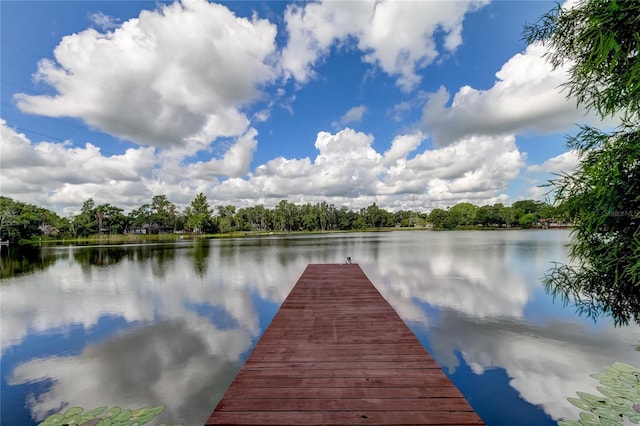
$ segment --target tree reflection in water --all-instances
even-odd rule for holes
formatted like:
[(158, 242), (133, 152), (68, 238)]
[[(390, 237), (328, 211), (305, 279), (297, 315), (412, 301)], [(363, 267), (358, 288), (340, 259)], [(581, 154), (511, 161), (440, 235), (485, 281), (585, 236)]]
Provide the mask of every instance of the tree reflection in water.
[(42, 248), (35, 246), (28, 245), (24, 246), (0, 246), (0, 279), (8, 278), (27, 274), (46, 269), (56, 263), (57, 256), (54, 251), (45, 247)]

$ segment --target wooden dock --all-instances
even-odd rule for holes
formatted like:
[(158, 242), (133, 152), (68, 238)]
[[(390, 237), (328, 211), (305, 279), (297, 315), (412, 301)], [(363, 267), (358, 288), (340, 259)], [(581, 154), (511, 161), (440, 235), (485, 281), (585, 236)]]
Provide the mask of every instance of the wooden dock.
[(373, 285), (357, 264), (309, 264), (244, 365), (207, 421), (205, 425), (235, 424), (397, 424), (482, 425), (482, 421), (401, 319)]

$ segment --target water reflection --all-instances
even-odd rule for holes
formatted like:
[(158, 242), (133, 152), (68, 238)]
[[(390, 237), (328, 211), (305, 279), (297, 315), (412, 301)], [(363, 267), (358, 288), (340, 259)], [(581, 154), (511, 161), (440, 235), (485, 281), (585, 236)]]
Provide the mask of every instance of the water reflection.
[(208, 264), (207, 259), (209, 255), (210, 248), (209, 241), (203, 240), (197, 240), (194, 245), (192, 253), (194, 266), (196, 274), (201, 278), (206, 277), (207, 268)]
[(552, 320), (543, 324), (533, 324), (504, 320), (493, 320), (480, 322), (453, 310), (446, 310), (441, 316), (438, 326), (428, 331), (433, 355), (443, 367), (453, 373), (459, 364), (458, 352), (476, 374), (482, 374), (487, 370), (502, 367), (510, 378), (509, 384), (518, 391), (521, 397), (533, 404), (542, 406), (545, 412), (555, 419), (577, 418), (580, 410), (567, 402), (566, 397), (574, 396), (577, 390), (597, 394), (596, 386), (598, 382), (590, 377), (591, 374), (603, 372), (604, 367), (616, 360), (638, 365), (638, 354), (633, 351), (634, 334), (638, 337), (638, 330), (616, 329), (607, 327), (593, 328), (584, 324), (570, 321)]
[(92, 247), (81, 250), (74, 250), (73, 253), (74, 258), (79, 264), (83, 266), (83, 271), (87, 273), (91, 271), (91, 266), (108, 266), (117, 263), (127, 255), (127, 249), (117, 246), (101, 246), (99, 247)]
[[(538, 282), (552, 261), (566, 261), (567, 232), (413, 232), (342, 234), (306, 237), (207, 240), (139, 246), (45, 248), (48, 268), (3, 281), (0, 303), (3, 363), (7, 354), (23, 354), (11, 365), (3, 364), (3, 395), (31, 383), (51, 383), (43, 388), (29, 388), (21, 397), (35, 419), (68, 404), (92, 407), (103, 405), (140, 406), (168, 404), (161, 421), (201, 425), (292, 287), (308, 263), (343, 263), (347, 256), (362, 266), (369, 277), (453, 377), (461, 361), (480, 376), (489, 369), (505, 369), (509, 385), (531, 404), (539, 405), (556, 420), (576, 413), (566, 399), (578, 390), (591, 391), (595, 383), (589, 376), (617, 359), (637, 364), (632, 345), (640, 334), (637, 328), (615, 329), (605, 321), (596, 327), (573, 316), (572, 311), (553, 304)], [(31, 347), (55, 333), (61, 337), (60, 347), (42, 355)], [(4, 413), (24, 408), (10, 406), (2, 398), (3, 425), (8, 417)], [(499, 404), (481, 408), (499, 420)], [(84, 332), (81, 338), (72, 333), (79, 328)]]
[(56, 262), (56, 256), (54, 252), (47, 248), (42, 249), (34, 246), (26, 246), (18, 248), (17, 246), (0, 246), (0, 279), (6, 279), (15, 276), (23, 275), (46, 269), (51, 266)]
[[(105, 404), (106, 399), (110, 404), (125, 407), (137, 407), (154, 406), (161, 400), (166, 406), (165, 412), (157, 419), (183, 419), (184, 424), (198, 424), (209, 415), (211, 399), (220, 399), (240, 368), (237, 358), (238, 354), (226, 353), (225, 346), (238, 348), (247, 345), (241, 333), (218, 331), (208, 326), (207, 332), (216, 334), (203, 341), (203, 335), (185, 321), (177, 320), (158, 323), (86, 348), (80, 356), (58, 356), (28, 361), (16, 367), (9, 381), (13, 385), (36, 381), (48, 376), (55, 382), (49, 391), (33, 397), (28, 403), (34, 416), (39, 419), (65, 408), (63, 404), (68, 401), (83, 407), (98, 407)], [(209, 343), (215, 339), (218, 353), (212, 352)]]
[[(402, 245), (390, 244), (375, 264), (367, 264), (367, 271), (387, 299), (420, 337), (424, 337), (441, 366), (454, 373), (461, 357), (478, 376), (489, 369), (503, 368), (510, 379), (509, 384), (528, 402), (541, 406), (548, 415), (557, 420), (577, 417), (579, 410), (565, 400), (579, 390), (597, 394), (595, 381), (589, 377), (617, 359), (638, 366), (639, 356), (632, 348), (640, 335), (640, 327), (634, 326), (617, 330), (605, 318), (598, 327), (568, 313), (569, 308), (554, 307), (539, 283), (551, 261), (566, 262), (566, 234), (537, 232), (528, 234), (434, 233), (429, 244), (418, 243), (402, 251)], [(480, 414), (490, 412), (487, 417), (501, 422), (492, 407), (478, 407)], [(544, 298), (546, 302), (539, 306), (549, 312), (533, 312), (534, 299)], [(549, 314), (563, 310), (561, 319)]]

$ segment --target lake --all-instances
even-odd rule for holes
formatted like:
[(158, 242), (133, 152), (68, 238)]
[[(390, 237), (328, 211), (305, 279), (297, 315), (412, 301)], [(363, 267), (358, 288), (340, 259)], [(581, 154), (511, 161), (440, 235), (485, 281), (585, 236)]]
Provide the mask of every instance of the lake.
[(48, 415), (76, 405), (88, 409), (106, 405), (133, 408), (166, 405), (157, 422), (201, 426), (220, 399), (308, 263), (343, 263), (347, 257), (358, 263), (488, 425), (554, 425), (559, 419), (576, 417), (579, 411), (566, 401), (578, 391), (597, 393), (592, 375), (617, 360), (639, 366), (640, 327), (615, 328), (609, 319), (591, 320), (577, 316), (572, 309), (546, 295), (540, 279), (554, 262), (567, 262), (568, 230), (513, 231), (428, 231), (334, 234), (209, 240), (137, 245), (26, 248), (2, 247), (0, 292), (2, 401), (1, 422), (3, 426), (36, 424)]

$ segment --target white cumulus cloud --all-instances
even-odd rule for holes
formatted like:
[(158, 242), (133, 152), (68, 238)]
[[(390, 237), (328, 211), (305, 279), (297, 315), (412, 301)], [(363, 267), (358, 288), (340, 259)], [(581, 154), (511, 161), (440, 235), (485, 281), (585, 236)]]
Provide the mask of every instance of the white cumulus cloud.
[[(472, 137), (447, 147), (418, 149), (427, 136), (420, 132), (400, 135), (391, 140), (391, 147), (382, 154), (373, 148), (374, 139), (372, 135), (346, 128), (335, 133), (319, 132), (314, 143), (319, 154), (314, 158), (291, 158), (279, 157), (259, 166), (244, 179), (229, 179), (214, 187), (215, 195), (224, 200), (246, 200), (250, 204), (274, 205), (282, 199), (297, 203), (325, 201), (354, 208), (363, 207), (375, 202), (382, 207), (391, 209), (428, 208), (465, 201), (480, 203), (504, 202), (509, 181), (517, 176), (525, 165), (525, 154), (519, 151), (513, 136), (496, 137)], [(411, 206), (406, 197), (407, 193), (416, 195)]]
[[(329, 1), (289, 6), (285, 13), (285, 18), (289, 39), (282, 56), (282, 65), (286, 73), (303, 83), (314, 76), (313, 66), (335, 45), (349, 43), (352, 39), (356, 41), (357, 48), (363, 52), (363, 61), (377, 66), (389, 75), (396, 76), (398, 86), (407, 91), (412, 89), (422, 80), (417, 71), (426, 67), (444, 52), (453, 53), (462, 42), (462, 23), (466, 13), (477, 9), (487, 2), (481, 1), (457, 2), (401, 2), (384, 0), (347, 2)], [(444, 33), (443, 47), (437, 45), (435, 35), (438, 31)]]
[(425, 150), (409, 160), (396, 161), (387, 171), (387, 175), (380, 189), (384, 193), (403, 193), (422, 192), (428, 195), (430, 200), (445, 202), (449, 205), (464, 200), (468, 200), (477, 203), (481, 200), (490, 199), (500, 196), (501, 191), (506, 190), (509, 181), (518, 175), (525, 162), (525, 155), (519, 151), (513, 136), (493, 137), (471, 137), (446, 147)]
[(266, 20), (239, 18), (224, 6), (200, 0), (185, 0), (150, 11), (142, 11), (138, 17), (127, 21), (113, 31), (101, 33), (92, 28), (64, 37), (54, 51), (55, 60), (44, 59), (39, 62), (35, 79), (49, 85), (57, 92), (53, 95), (31, 95), (23, 93), (16, 95), (18, 107), (24, 112), (56, 117), (67, 116), (81, 118), (89, 125), (111, 134), (140, 144), (159, 147), (181, 147), (191, 152), (203, 149), (219, 136), (239, 136), (246, 131), (249, 121), (242, 111), (243, 105), (257, 98), (261, 86), (270, 82), (277, 76), (270, 62), (275, 52), (276, 27)]
[(109, 203), (128, 210), (136, 208), (150, 200), (153, 195), (164, 194), (172, 201), (181, 205), (188, 204), (198, 192), (212, 195), (212, 189), (225, 177), (246, 176), (257, 144), (257, 131), (251, 127), (245, 134), (231, 140), (219, 158), (186, 164), (168, 154), (159, 152), (155, 147), (144, 147), (130, 148), (120, 155), (105, 154), (98, 146), (88, 142), (81, 146), (76, 146), (68, 142), (32, 142), (23, 134), (7, 126), (6, 122), (0, 118), (1, 141), (0, 170), (0, 188), (2, 192), (17, 200), (49, 208), (64, 214), (74, 213), (80, 208), (82, 201), (92, 197), (98, 203)]
[(120, 203), (131, 204), (132, 189), (138, 186), (142, 180), (151, 178), (153, 166), (156, 160), (155, 148), (151, 147), (130, 148), (120, 155), (104, 155), (96, 145), (87, 142), (83, 147), (72, 146), (69, 142), (63, 143), (42, 142), (33, 143), (24, 135), (6, 126), (5, 120), (0, 120), (0, 129), (2, 138), (2, 154), (0, 158), (0, 173), (3, 194), (10, 194), (17, 199), (45, 206), (56, 205), (60, 206), (75, 205), (90, 197), (95, 197), (114, 204)]
[(546, 48), (538, 45), (529, 45), (524, 52), (516, 54), (506, 62), (496, 74), (497, 79), (493, 87), (487, 90), (480, 90), (467, 86), (462, 86), (454, 96), (450, 106), (446, 106), (451, 99), (449, 92), (442, 86), (438, 92), (432, 94), (425, 107), (423, 115), (425, 125), (437, 144), (446, 145), (472, 135), (489, 135), (512, 134), (529, 131), (547, 133), (568, 130), (577, 123), (590, 122), (600, 122), (593, 113), (587, 114), (585, 109), (577, 106), (575, 100), (567, 98), (567, 93), (561, 89), (568, 77), (565, 68), (552, 69), (543, 56)]
[[(32, 142), (24, 135), (9, 127), (2, 120), (2, 153), (0, 165), (0, 180), (3, 192), (18, 200), (50, 208), (64, 214), (76, 213), (82, 202), (91, 196), (98, 203), (110, 203), (129, 210), (148, 202), (154, 195), (163, 194), (183, 209), (199, 191), (208, 196), (211, 205), (221, 204), (273, 206), (283, 199), (296, 203), (325, 201), (354, 208), (365, 207), (374, 202), (386, 209), (425, 209), (467, 201), (478, 203), (504, 202), (509, 181), (517, 176), (525, 164), (525, 154), (518, 150), (513, 136), (495, 137), (471, 137), (449, 146), (420, 148), (427, 136), (420, 132), (402, 134), (395, 137), (386, 151), (378, 152), (374, 147), (374, 135), (345, 128), (335, 133), (319, 132), (314, 143), (318, 154), (314, 157), (294, 158), (278, 157), (258, 166), (250, 172), (251, 156), (257, 145), (257, 131), (252, 128), (239, 137), (228, 140), (228, 145), (219, 155), (207, 160), (188, 162), (151, 147), (130, 148), (120, 155), (107, 155), (96, 145), (88, 143), (80, 147), (70, 143)], [(406, 194), (415, 194), (410, 206)]]
[(541, 164), (532, 165), (527, 168), (527, 171), (534, 172), (542, 172), (555, 173), (570, 172), (577, 167), (579, 160), (578, 154), (575, 150), (571, 150), (554, 157), (550, 158)]

